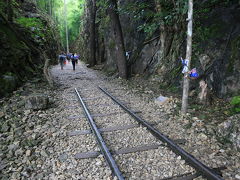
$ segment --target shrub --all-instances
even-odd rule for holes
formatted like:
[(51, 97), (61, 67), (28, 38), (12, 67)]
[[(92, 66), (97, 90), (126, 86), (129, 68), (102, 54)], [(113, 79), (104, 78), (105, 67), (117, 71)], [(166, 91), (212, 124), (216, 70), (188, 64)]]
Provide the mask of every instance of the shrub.
[(233, 97), (230, 103), (233, 107), (232, 108), (232, 112), (235, 113), (240, 113), (240, 96), (236, 96), (234, 97)]
[(44, 36), (44, 32), (43, 34), (44, 27), (43, 23), (40, 19), (36, 18), (29, 18), (25, 17), (21, 17), (17, 19), (16, 22), (24, 27), (29, 29), (32, 28), (32, 31), (36, 33), (36, 35), (37, 35), (43, 38)]

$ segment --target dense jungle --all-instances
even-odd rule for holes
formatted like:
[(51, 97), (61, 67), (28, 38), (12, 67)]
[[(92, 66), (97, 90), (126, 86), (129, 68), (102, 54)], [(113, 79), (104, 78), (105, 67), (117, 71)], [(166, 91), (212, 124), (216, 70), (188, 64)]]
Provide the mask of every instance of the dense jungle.
[[(38, 164), (37, 155), (38, 147), (42, 145), (47, 136), (27, 138), (24, 134), (31, 131), (35, 133), (34, 128), (41, 125), (45, 127), (48, 121), (46, 117), (48, 113), (57, 117), (58, 108), (60, 99), (59, 95), (63, 94), (64, 89), (71, 86), (71, 79), (77, 80), (88, 80), (88, 76), (84, 79), (84, 73), (79, 71), (79, 78), (60, 70), (59, 61), (59, 54), (78, 54), (79, 62), (76, 66), (77, 71), (81, 64), (88, 69), (101, 74), (110, 82), (120, 85), (142, 97), (144, 102), (151, 102), (164, 109), (170, 120), (182, 119), (180, 125), (187, 131), (198, 134), (203, 142), (209, 137), (214, 139), (214, 148), (221, 149), (214, 154), (223, 153), (225, 158), (229, 157), (231, 168), (222, 176), (227, 179), (240, 179), (240, 171), (239, 162), (236, 162), (240, 152), (240, 0), (196, 0), (192, 2), (193, 6), (190, 10), (190, 0), (0, 0), (0, 140), (0, 179), (34, 179), (35, 174), (37, 179), (74, 179), (74, 177), (62, 176), (43, 172), (38, 178), (37, 171)], [(41, 97), (39, 108), (29, 107), (29, 96), (47, 94), (48, 98)], [(46, 158), (51, 152), (39, 150), (40, 154)], [(34, 161), (36, 166), (24, 166), (29, 161)], [(18, 160), (22, 154), (30, 158), (26, 160)], [(70, 67), (70, 61), (66, 61), (64, 68)], [(197, 75), (193, 77), (189, 74), (194, 71)], [(68, 85), (61, 82), (64, 77)], [(99, 176), (92, 176), (93, 180)], [(184, 72), (184, 67), (189, 70)], [(28, 119), (32, 119), (30, 125)], [(55, 133), (56, 129), (51, 134)]]

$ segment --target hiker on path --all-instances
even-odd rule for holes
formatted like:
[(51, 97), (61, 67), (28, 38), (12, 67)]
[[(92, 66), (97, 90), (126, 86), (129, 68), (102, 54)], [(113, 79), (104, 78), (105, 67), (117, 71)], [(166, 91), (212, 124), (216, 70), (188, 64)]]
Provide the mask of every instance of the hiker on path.
[(75, 70), (75, 66), (77, 59), (77, 54), (75, 53), (76, 54), (72, 54), (71, 59), (74, 72)]
[(78, 62), (80, 55), (79, 55), (75, 53), (76, 63), (77, 65), (78, 63)]
[(63, 52), (59, 55), (59, 61), (61, 68), (62, 71), (63, 69), (64, 63), (66, 59), (66, 57)]

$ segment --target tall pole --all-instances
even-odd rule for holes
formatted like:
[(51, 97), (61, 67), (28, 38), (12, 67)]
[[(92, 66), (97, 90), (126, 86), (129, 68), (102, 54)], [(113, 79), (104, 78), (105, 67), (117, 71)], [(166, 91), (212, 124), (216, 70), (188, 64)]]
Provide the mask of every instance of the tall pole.
[[(192, 52), (192, 27), (193, 21), (192, 23), (193, 15), (193, 0), (189, 0), (188, 5), (188, 17), (187, 22), (188, 20), (187, 33), (187, 44), (186, 55), (186, 59), (189, 60), (188, 65), (188, 69), (190, 69), (190, 65)], [(188, 73), (187, 71), (184, 75), (183, 89), (182, 104), (181, 110), (182, 114), (186, 114), (187, 113), (188, 103), (189, 84), (189, 82)]]
[(65, 21), (65, 25), (66, 31), (65, 29), (66, 33), (66, 45), (67, 55), (69, 53), (69, 49), (68, 38), (68, 33), (67, 20), (67, 9), (66, 0), (64, 0), (64, 11)]

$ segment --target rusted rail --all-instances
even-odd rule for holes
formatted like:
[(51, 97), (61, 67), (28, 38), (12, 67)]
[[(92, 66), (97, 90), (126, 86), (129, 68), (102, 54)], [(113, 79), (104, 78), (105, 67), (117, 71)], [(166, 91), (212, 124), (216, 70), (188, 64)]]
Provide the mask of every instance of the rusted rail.
[(124, 180), (124, 179), (117, 165), (103, 139), (97, 127), (90, 114), (77, 89), (75, 87), (75, 91), (79, 100), (80, 103), (84, 110), (84, 112), (87, 118), (91, 128), (93, 132), (94, 133), (101, 150), (101, 151), (109, 165), (112, 170), (119, 180)]
[(202, 163), (190, 154), (184, 150), (179, 146), (172, 141), (172, 140), (168, 138), (156, 129), (150, 124), (138, 116), (132, 111), (129, 109), (122, 103), (113, 96), (108, 92), (104, 89), (99, 86), (99, 89), (105, 93), (108, 96), (116, 103), (121, 107), (128, 113), (136, 120), (141, 124), (147, 128), (153, 135), (162, 141), (166, 143), (167, 143), (168, 147), (177, 154), (181, 156), (188, 164), (194, 168), (205, 177), (210, 180), (223, 180), (214, 170), (208, 167)]

